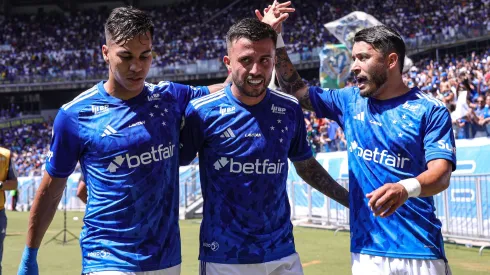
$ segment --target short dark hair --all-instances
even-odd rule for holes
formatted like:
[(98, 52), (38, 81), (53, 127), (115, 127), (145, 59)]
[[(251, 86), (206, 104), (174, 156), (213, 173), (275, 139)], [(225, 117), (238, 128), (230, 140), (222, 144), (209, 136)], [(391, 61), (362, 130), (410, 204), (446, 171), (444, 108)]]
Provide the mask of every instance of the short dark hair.
[(395, 52), (398, 56), (398, 61), (400, 68), (400, 73), (402, 73), (404, 65), (404, 60), (406, 52), (406, 47), (404, 42), (401, 36), (397, 31), (390, 27), (383, 25), (376, 25), (378, 26), (369, 27), (361, 30), (356, 33), (354, 37), (354, 42), (364, 42), (369, 44), (373, 46), (373, 48), (380, 52), (385, 56), (389, 54)]
[(276, 45), (277, 35), (276, 31), (269, 25), (260, 21), (255, 18), (245, 18), (240, 20), (231, 26), (227, 33), (226, 38), (228, 48), (230, 48), (231, 44), (235, 41), (241, 38), (245, 38), (254, 41), (258, 41), (264, 39), (270, 38), (273, 42), (274, 46)]
[(149, 15), (145, 12), (130, 6), (128, 7), (123, 7), (115, 8), (110, 14), (105, 24), (105, 31), (106, 39), (109, 38), (113, 40), (117, 44), (123, 43), (123, 44), (137, 36), (150, 32), (150, 38), (152, 38), (154, 33), (154, 25)]

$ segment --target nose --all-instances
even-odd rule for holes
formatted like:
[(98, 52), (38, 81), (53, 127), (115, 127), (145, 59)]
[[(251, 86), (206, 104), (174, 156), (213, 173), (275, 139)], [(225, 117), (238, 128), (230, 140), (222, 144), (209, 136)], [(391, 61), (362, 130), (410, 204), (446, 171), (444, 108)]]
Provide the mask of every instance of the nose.
[(260, 64), (258, 62), (254, 62), (256, 63), (253, 63), (251, 69), (250, 68), (249, 74), (253, 75), (257, 75), (260, 74)]
[(133, 58), (133, 61), (130, 65), (130, 71), (137, 72), (141, 71), (142, 69), (142, 65), (141, 61), (137, 58), (135, 58), (134, 60)]
[(358, 59), (354, 60), (352, 64), (350, 69), (352, 73), (356, 74), (355, 75), (359, 74), (361, 70), (359, 64), (358, 60), (356, 60)]

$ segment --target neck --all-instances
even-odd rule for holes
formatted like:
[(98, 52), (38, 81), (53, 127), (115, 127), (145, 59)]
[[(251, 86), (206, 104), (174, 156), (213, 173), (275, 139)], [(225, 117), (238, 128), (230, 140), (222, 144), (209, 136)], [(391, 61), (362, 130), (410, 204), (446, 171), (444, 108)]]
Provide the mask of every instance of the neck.
[(378, 89), (379, 93), (376, 96), (372, 97), (378, 100), (387, 100), (393, 98), (398, 97), (405, 94), (411, 90), (407, 87), (403, 81), (402, 77), (400, 76), (396, 76), (398, 77), (388, 77), (386, 82)]
[(123, 87), (111, 76), (109, 76), (109, 78), (105, 84), (104, 82), (104, 88), (108, 94), (112, 96), (113, 97), (123, 100), (128, 100), (140, 94), (143, 90), (144, 89), (142, 89), (137, 92), (133, 92), (128, 90)]
[(232, 84), (231, 86), (231, 90), (234, 97), (238, 99), (239, 101), (246, 105), (251, 106), (255, 105), (261, 102), (264, 98), (266, 94), (266, 92), (262, 93), (259, 97), (253, 97), (247, 96), (241, 93), (237, 87), (237, 86)]

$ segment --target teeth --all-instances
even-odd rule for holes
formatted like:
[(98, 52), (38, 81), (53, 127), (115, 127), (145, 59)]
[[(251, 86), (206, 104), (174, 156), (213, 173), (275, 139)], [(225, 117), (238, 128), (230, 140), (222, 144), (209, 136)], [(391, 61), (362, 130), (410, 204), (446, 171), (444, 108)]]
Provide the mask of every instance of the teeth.
[(262, 80), (250, 80), (252, 79), (248, 80), (249, 83), (254, 84), (258, 84), (262, 82)]

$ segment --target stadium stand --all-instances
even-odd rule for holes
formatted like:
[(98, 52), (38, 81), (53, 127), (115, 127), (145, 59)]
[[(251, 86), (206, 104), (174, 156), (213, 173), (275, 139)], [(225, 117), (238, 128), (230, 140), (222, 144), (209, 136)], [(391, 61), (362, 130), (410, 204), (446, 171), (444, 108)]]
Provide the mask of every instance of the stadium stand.
[[(102, 22), (110, 12), (106, 7), (95, 10), (80, 10), (65, 13), (40, 11), (34, 14), (21, 14), (0, 16), (0, 23), (3, 27), (0, 37), (0, 85), (105, 78), (107, 69), (99, 50), (104, 41)], [(284, 37), (289, 53), (299, 53), (302, 59), (310, 59), (310, 53), (328, 43), (337, 43), (336, 39), (322, 25), (356, 10), (362, 10), (400, 31), (410, 49), (430, 44), (435, 44), (490, 35), (490, 1), (446, 1), (360, 0), (350, 1), (340, 0), (324, 1), (312, 0), (293, 2), (297, 11), (286, 22)], [(168, 72), (178, 72), (180, 66), (213, 59), (218, 65), (226, 51), (225, 34), (229, 26), (239, 18), (254, 16), (250, 7), (261, 7), (264, 1), (254, 0), (237, 1), (229, 8), (229, 2), (205, 3), (195, 0), (184, 5), (162, 6), (149, 9), (155, 21), (154, 61), (153, 66)], [(409, 87), (417, 86), (430, 95), (444, 102), (452, 114), (456, 138), (470, 138), (490, 135), (490, 49), (469, 55), (445, 55), (438, 61), (428, 58), (417, 61), (404, 78)], [(40, 175), (42, 165), (49, 148), (51, 121), (47, 120), (43, 123), (23, 125), (1, 129), (0, 143), (12, 148), (17, 155), (19, 173), (24, 176)], [(311, 144), (315, 153), (345, 150), (346, 144), (342, 130), (336, 122), (316, 118), (314, 113), (305, 112), (305, 119)], [(0, 120), (22, 117), (22, 110), (13, 104), (2, 104), (0, 108)], [(320, 85), (318, 79), (304, 80), (310, 85)], [(352, 79), (348, 85), (354, 84)]]

